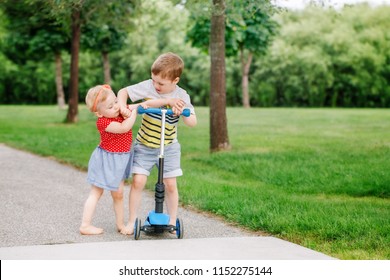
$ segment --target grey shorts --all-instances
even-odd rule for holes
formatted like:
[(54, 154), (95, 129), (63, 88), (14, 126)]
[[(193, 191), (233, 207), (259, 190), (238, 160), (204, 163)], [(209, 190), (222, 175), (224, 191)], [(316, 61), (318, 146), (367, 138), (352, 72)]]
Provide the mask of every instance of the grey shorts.
[[(151, 171), (154, 166), (158, 166), (159, 156), (160, 152), (160, 148), (150, 148), (138, 143), (136, 143), (134, 147), (134, 159), (132, 173), (135, 174), (141, 174), (149, 176)], [(183, 174), (180, 163), (181, 155), (181, 145), (177, 142), (165, 146), (164, 151), (164, 169), (163, 178), (171, 178), (176, 177), (184, 175)]]

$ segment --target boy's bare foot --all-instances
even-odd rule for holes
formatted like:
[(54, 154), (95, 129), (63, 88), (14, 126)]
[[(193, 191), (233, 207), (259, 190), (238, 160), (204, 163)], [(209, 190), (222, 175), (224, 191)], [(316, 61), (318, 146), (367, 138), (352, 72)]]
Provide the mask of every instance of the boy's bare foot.
[(131, 225), (129, 224), (121, 230), (120, 233), (126, 235), (130, 235), (134, 234), (134, 225)]
[(91, 225), (89, 226), (80, 227), (80, 233), (83, 235), (96, 235), (104, 233), (102, 228), (98, 228)]
[[(170, 220), (169, 226), (173, 228), (177, 227), (176, 226), (176, 220)], [(169, 233), (176, 235), (176, 230), (169, 230)]]

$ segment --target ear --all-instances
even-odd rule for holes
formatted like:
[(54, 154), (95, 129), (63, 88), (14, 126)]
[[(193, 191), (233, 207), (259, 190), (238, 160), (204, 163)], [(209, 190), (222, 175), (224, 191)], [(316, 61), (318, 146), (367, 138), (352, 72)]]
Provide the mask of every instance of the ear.
[(177, 77), (171, 82), (177, 84), (179, 82), (180, 78), (181, 77)]

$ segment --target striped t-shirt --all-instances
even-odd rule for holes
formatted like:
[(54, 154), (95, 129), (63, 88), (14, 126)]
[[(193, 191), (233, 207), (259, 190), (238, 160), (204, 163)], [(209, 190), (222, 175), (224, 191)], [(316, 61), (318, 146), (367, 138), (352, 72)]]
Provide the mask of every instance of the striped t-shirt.
[[(194, 108), (190, 100), (188, 93), (177, 85), (173, 92), (165, 94), (160, 94), (156, 92), (151, 79), (150, 79), (131, 86), (127, 87), (128, 94), (132, 102), (136, 102), (140, 100), (167, 98), (180, 98), (186, 103), (185, 108), (190, 108), (191, 114), (195, 114)], [(160, 147), (161, 119), (161, 114), (152, 114), (148, 113), (143, 115), (142, 122), (136, 138), (136, 140), (147, 147), (156, 148)], [(165, 132), (165, 145), (177, 142), (177, 125), (180, 118), (177, 116), (166, 115)]]

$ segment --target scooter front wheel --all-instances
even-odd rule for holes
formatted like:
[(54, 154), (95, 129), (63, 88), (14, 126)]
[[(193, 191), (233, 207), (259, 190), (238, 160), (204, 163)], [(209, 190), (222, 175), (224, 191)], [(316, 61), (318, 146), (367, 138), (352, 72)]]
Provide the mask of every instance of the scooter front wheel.
[(136, 218), (134, 228), (134, 239), (137, 240), (138, 240), (140, 236), (141, 226), (141, 220), (138, 218)]

